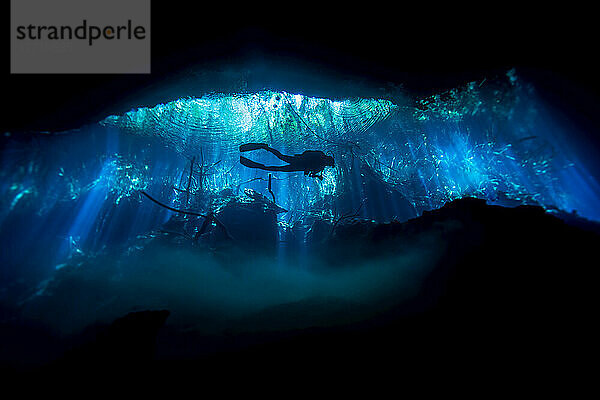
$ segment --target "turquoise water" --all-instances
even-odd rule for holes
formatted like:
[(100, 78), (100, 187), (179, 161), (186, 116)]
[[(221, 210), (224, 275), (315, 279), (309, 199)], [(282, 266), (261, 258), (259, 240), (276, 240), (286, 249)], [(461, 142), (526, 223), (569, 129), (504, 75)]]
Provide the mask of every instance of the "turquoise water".
[[(194, 300), (199, 310), (209, 303), (236, 302), (235, 291), (259, 298), (260, 307), (285, 301), (298, 301), (311, 296), (343, 296), (349, 301), (365, 301), (383, 285), (418, 269), (413, 261), (423, 257), (417, 249), (399, 271), (386, 264), (374, 276), (367, 272), (345, 273), (343, 280), (307, 274), (308, 263), (320, 264), (310, 257), (310, 232), (316, 222), (332, 223), (347, 214), (376, 222), (405, 221), (460, 197), (473, 196), (506, 206), (533, 204), (599, 221), (600, 188), (586, 161), (578, 157), (575, 139), (578, 133), (537, 97), (535, 89), (511, 70), (502, 77), (470, 83), (429, 97), (418, 98), (400, 89), (377, 98), (319, 98), (303, 94), (269, 90), (235, 93), (211, 93), (135, 109), (68, 132), (39, 133), (24, 139), (4, 134), (0, 168), (0, 237), (2, 241), (2, 301), (23, 301), (23, 296), (41, 296), (48, 293), (48, 280), (82, 265), (96, 273), (77, 273), (77, 278), (133, 285), (144, 273), (144, 262), (155, 270), (172, 258), (186, 266), (168, 274), (175, 281), (153, 277), (147, 282), (175, 301), (178, 284), (193, 294), (188, 281), (203, 271), (217, 281), (214, 294)], [(143, 191), (169, 207), (201, 213), (221, 215), (233, 197), (240, 205), (259, 201), (277, 211), (273, 228), (278, 251), (267, 262), (256, 261), (263, 272), (245, 286), (229, 275), (221, 281), (217, 263), (209, 253), (131, 258), (173, 218), (174, 213), (148, 200)], [(297, 154), (307, 150), (320, 150), (334, 157), (335, 167), (323, 170), (323, 180), (308, 177), (301, 173), (271, 172), (272, 195), (268, 189), (269, 172), (244, 167), (239, 162), (239, 144), (260, 141), (286, 154)], [(243, 154), (260, 163), (281, 165), (279, 160), (267, 152), (260, 150)], [(135, 301), (139, 307), (165, 304), (145, 291)], [(102, 300), (89, 306), (93, 309), (121, 294), (120, 289), (100, 291)], [(188, 224), (178, 234), (184, 238), (196, 235), (201, 226)], [(289, 258), (292, 235), (295, 241), (293, 263)], [(406, 281), (400, 280), (389, 292), (406, 287)], [(131, 304), (125, 301), (116, 308), (126, 311)], [(289, 266), (290, 274), (277, 275)], [(94, 274), (109, 270), (101, 279)], [(200, 271), (189, 264), (202, 263)]]

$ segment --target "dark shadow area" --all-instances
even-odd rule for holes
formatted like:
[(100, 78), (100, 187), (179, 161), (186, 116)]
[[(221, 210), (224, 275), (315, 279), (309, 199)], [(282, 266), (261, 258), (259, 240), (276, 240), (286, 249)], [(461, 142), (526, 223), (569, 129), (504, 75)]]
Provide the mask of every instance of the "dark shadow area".
[[(380, 97), (372, 88), (392, 89), (400, 86), (416, 96), (426, 96), (502, 73), (511, 68), (527, 73), (544, 89), (546, 95), (569, 107), (575, 115), (590, 119), (598, 129), (596, 113), (600, 83), (597, 73), (598, 63), (593, 54), (593, 23), (584, 12), (521, 9), (467, 10), (456, 5), (439, 7), (404, 5), (399, 13), (390, 13), (374, 7), (358, 12), (354, 9), (319, 10), (312, 7), (293, 7), (289, 13), (278, 7), (241, 6), (234, 12), (226, 5), (212, 6), (203, 13), (187, 13), (169, 3), (152, 2), (152, 75), (9, 75), (9, 63), (4, 64), (2, 88), (10, 95), (0, 127), (1, 132), (54, 131), (75, 129), (111, 114), (119, 114), (133, 107), (152, 105), (187, 96), (200, 96), (207, 90), (226, 92), (240, 91), (235, 81), (224, 80), (216, 86), (212, 74), (236, 76), (249, 82), (247, 90), (259, 90), (265, 87), (298, 91), (307, 95), (334, 98), (342, 92), (329, 84), (325, 90), (322, 83), (333, 79), (345, 83), (343, 96)], [(32, 112), (29, 102), (40, 105)], [(292, 70), (276, 66), (295, 66)], [(8, 34), (4, 43), (9, 49)]]
[[(354, 380), (383, 379), (396, 384), (415, 374), (432, 385), (443, 379), (494, 388), (557, 392), (555, 384), (571, 396), (591, 377), (598, 331), (594, 324), (598, 294), (595, 277), (600, 226), (573, 213), (534, 206), (500, 207), (472, 198), (459, 199), (417, 217), (413, 204), (364, 170), (357, 171), (369, 196), (351, 203), (329, 220), (310, 220), (309, 232), (278, 231), (278, 215), (285, 210), (260, 193), (229, 190), (220, 197), (234, 199), (210, 218), (173, 216), (160, 206), (147, 212), (147, 218), (165, 231), (141, 239), (119, 267), (112, 256), (90, 256), (90, 270), (76, 269), (81, 265), (52, 264), (51, 277), (39, 291), (30, 293), (33, 302), (0, 306), (0, 376), (9, 383), (50, 381), (54, 384), (132, 382), (146, 388), (173, 379), (201, 385), (245, 388), (245, 382), (271, 384), (291, 377)], [(251, 93), (266, 89), (334, 99), (353, 97), (391, 99), (402, 90), (414, 100), (503, 74), (514, 67), (523, 81), (531, 84), (559, 121), (579, 129), (581, 136), (571, 142), (593, 177), (598, 176), (600, 77), (596, 53), (594, 13), (519, 9), (507, 6), (484, 6), (468, 11), (402, 5), (397, 12), (382, 4), (362, 4), (368, 11), (326, 13), (312, 6), (293, 4), (290, 11), (226, 3), (194, 13), (172, 2), (152, 2), (152, 75), (9, 75), (9, 63), (5, 63), (1, 85), (6, 99), (0, 124), (0, 155), (9, 142), (34, 143), (42, 158), (45, 143), (61, 131), (77, 129), (132, 109), (213, 92)], [(264, 275), (280, 276), (277, 269), (260, 270), (262, 255), (275, 256), (280, 249), (293, 272), (280, 280), (288, 286), (264, 288), (265, 297), (275, 291), (286, 302), (260, 299), (241, 315), (219, 315), (220, 302), (240, 302), (235, 291), (216, 297), (217, 308), (198, 311), (204, 319), (189, 319), (202, 297), (191, 299), (191, 287), (215, 265), (235, 265), (229, 271), (217, 270), (202, 283), (209, 294), (220, 293), (219, 278), (235, 289), (228, 273), (240, 278), (257, 275), (248, 292), (261, 292)], [(366, 279), (365, 285), (377, 289), (388, 275), (352, 275), (355, 267), (400, 271), (375, 301), (356, 302), (327, 295), (338, 279)], [(49, 230), (48, 225), (28, 226), (19, 223), (35, 213), (36, 202), (8, 217), (1, 233), (8, 238), (2, 248), (13, 266), (30, 247), (14, 232), (31, 231), (30, 241)], [(190, 287), (175, 287), (167, 294), (179, 302), (121, 312), (170, 277), (184, 278), (192, 271)], [(286, 292), (298, 266), (313, 262), (328, 275), (321, 281), (307, 274), (297, 277), (325, 286), (295, 302)], [(125, 243), (140, 204), (126, 199), (114, 217), (114, 241)], [(119, 311), (121, 316), (65, 334), (48, 323), (78, 326), (88, 319), (90, 310), (106, 316)], [(64, 145), (62, 151), (81, 159), (107, 143), (94, 141), (79, 148)], [(37, 246), (40, 262), (60, 245), (57, 234)], [(401, 283), (412, 262), (423, 276), (395, 291), (389, 288)], [(376, 209), (379, 222), (359, 218), (362, 211), (392, 202), (397, 209)], [(31, 282), (20, 281), (2, 296), (17, 299)], [(65, 202), (49, 222), (64, 220), (74, 210)], [(155, 176), (174, 176), (180, 166), (164, 166)], [(10, 281), (23, 271), (7, 269), (2, 278)], [(166, 203), (171, 186), (163, 185), (165, 193), (151, 193)], [(138, 138), (130, 137), (119, 145), (135, 149)], [(122, 286), (110, 286), (112, 276), (125, 275)], [(163, 152), (163, 147), (145, 145), (150, 156)], [(101, 161), (86, 168), (101, 170)], [(117, 209), (109, 202), (98, 209)], [(360, 196), (355, 188), (347, 196)], [(98, 386), (88, 386), (85, 396)]]
[[(319, 297), (307, 302), (278, 305), (239, 321), (226, 332), (213, 335), (164, 323), (170, 313), (163, 311), (133, 313), (117, 320), (109, 327), (90, 327), (81, 334), (68, 338), (57, 338), (42, 330), (4, 322), (2, 329), (3, 354), (27, 349), (43, 358), (53, 353), (52, 361), (36, 367), (22, 365), (19, 369), (5, 365), (4, 374), (38, 374), (42, 377), (61, 376), (96, 379), (111, 377), (151, 377), (206, 380), (212, 383), (310, 373), (330, 376), (396, 374), (423, 372), (432, 376), (460, 377), (466, 375), (480, 384), (501, 380), (508, 386), (522, 379), (531, 384), (536, 381), (533, 374), (552, 380), (588, 376), (589, 372), (581, 362), (595, 341), (594, 306), (597, 302), (594, 261), (600, 232), (598, 225), (573, 216), (563, 219), (532, 206), (509, 208), (486, 205), (485, 201), (465, 198), (403, 223), (361, 225), (353, 230), (343, 229), (319, 245), (332, 268), (342, 268), (351, 260), (384, 259), (416, 246), (426, 238), (433, 238), (446, 249), (413, 296), (389, 301), (390, 306), (377, 313), (367, 312), (357, 321), (329, 327), (307, 326), (301, 329), (286, 329), (284, 323), (323, 313), (324, 320), (343, 320), (344, 316), (361, 312), (350, 305)], [(357, 225), (352, 220), (345, 225)]]

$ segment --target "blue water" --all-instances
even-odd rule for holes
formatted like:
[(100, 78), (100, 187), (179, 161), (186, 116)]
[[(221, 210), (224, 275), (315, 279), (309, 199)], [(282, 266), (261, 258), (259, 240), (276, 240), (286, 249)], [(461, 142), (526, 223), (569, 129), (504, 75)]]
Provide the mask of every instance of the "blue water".
[[(267, 188), (268, 172), (243, 167), (239, 162), (239, 145), (246, 142), (264, 142), (286, 154), (296, 154), (308, 149), (319, 149), (334, 157), (337, 166), (325, 169), (323, 181), (307, 177), (302, 173), (272, 173), (272, 189), (278, 206), (288, 211), (277, 214), (280, 239), (295, 226), (304, 236), (316, 218), (331, 221), (347, 212), (379, 222), (405, 221), (460, 197), (473, 196), (503, 205), (534, 204), (600, 221), (600, 187), (586, 160), (577, 157), (577, 129), (561, 119), (543, 103), (532, 86), (511, 70), (503, 77), (468, 84), (427, 98), (416, 98), (402, 91), (380, 98), (318, 98), (298, 93), (264, 90), (256, 92), (225, 94), (213, 93), (132, 110), (71, 131), (36, 135), (30, 140), (19, 140), (6, 133), (0, 155), (0, 199), (1, 286), (5, 302), (18, 281), (37, 286), (39, 295), (44, 293), (44, 283), (78, 256), (91, 258), (116, 248), (125, 251), (174, 215), (141, 195), (142, 190), (167, 205), (203, 213), (219, 211), (223, 205), (219, 200), (223, 194), (243, 196), (246, 188), (271, 198)], [(325, 297), (345, 291), (370, 292), (361, 273), (338, 281), (307, 276), (301, 262), (296, 263), (292, 274), (277, 278), (276, 272), (287, 266), (279, 261), (262, 269), (262, 277), (243, 288), (220, 281), (221, 291), (257, 292), (265, 285), (274, 289), (257, 304), (296, 300), (311, 292)], [(254, 151), (249, 157), (258, 162), (275, 165), (281, 162), (265, 151)], [(213, 294), (197, 302), (235, 302), (235, 294)], [(380, 271), (373, 286), (389, 281), (387, 274)], [(191, 160), (196, 164), (196, 173), (188, 180)], [(281, 239), (279, 256), (285, 253), (285, 241)], [(115, 255), (110, 262), (119, 264), (121, 256)], [(204, 272), (214, 263), (202, 262)], [(185, 259), (204, 256), (177, 255)]]

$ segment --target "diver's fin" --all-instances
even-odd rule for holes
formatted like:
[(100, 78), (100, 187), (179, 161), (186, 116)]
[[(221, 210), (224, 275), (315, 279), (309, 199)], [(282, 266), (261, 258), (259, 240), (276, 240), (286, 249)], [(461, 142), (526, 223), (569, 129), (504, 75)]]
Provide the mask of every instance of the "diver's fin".
[(239, 146), (240, 153), (241, 152), (251, 151), (253, 150), (264, 149), (268, 148), (268, 145), (264, 143), (247, 143)]
[(245, 166), (251, 168), (265, 169), (265, 165), (258, 163), (248, 159), (248, 158), (241, 156), (240, 157), (240, 163)]

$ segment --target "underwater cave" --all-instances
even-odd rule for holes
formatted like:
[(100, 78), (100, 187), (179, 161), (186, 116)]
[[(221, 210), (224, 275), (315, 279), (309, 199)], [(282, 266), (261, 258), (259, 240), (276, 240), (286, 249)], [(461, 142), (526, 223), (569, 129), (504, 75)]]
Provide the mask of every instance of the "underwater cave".
[[(447, 293), (438, 283), (450, 280), (452, 266), (468, 266), (482, 288), (466, 285), (469, 301), (491, 300), (490, 319), (496, 321), (505, 310), (523, 307), (506, 299), (499, 286), (515, 284), (506, 274), (508, 264), (521, 282), (539, 282), (541, 265), (553, 257), (569, 264), (563, 253), (521, 257), (525, 242), (534, 250), (562, 247), (566, 237), (577, 238), (578, 253), (583, 259), (598, 235), (600, 187), (573, 139), (577, 131), (547, 105), (530, 82), (520, 77), (517, 69), (423, 97), (399, 87), (381, 91), (378, 97), (337, 96), (329, 98), (268, 88), (225, 92), (213, 91), (133, 108), (72, 129), (57, 132), (3, 133), (0, 155), (0, 226), (1, 256), (0, 298), (7, 335), (33, 335), (33, 340), (4, 351), (3, 362), (39, 366), (58, 358), (94, 328), (151, 310), (168, 310), (168, 316), (156, 314), (163, 333), (148, 328), (157, 338), (156, 358), (165, 362), (187, 360), (268, 342), (272, 336), (317, 329), (326, 338), (293, 344), (296, 359), (308, 348), (331, 349), (344, 360), (345, 351), (332, 344), (347, 327), (375, 326), (398, 330), (412, 340), (432, 337), (432, 326), (406, 317), (432, 308)], [(289, 156), (316, 149), (333, 158), (336, 164), (323, 168), (321, 179), (302, 173), (252, 169), (240, 163), (240, 144), (261, 142)], [(245, 155), (262, 164), (283, 164), (272, 154), (259, 148)], [(467, 322), (465, 303), (456, 303), (462, 311), (446, 314), (440, 323)], [(453, 335), (425, 346), (440, 352)], [(30, 333), (41, 326), (49, 333), (42, 339)], [(496, 331), (504, 329), (485, 319), (484, 327)], [(375, 354), (390, 350), (387, 337)], [(511, 287), (509, 296), (530, 296)], [(495, 273), (494, 279), (482, 276), (481, 268)], [(407, 323), (397, 328), (399, 314)]]

